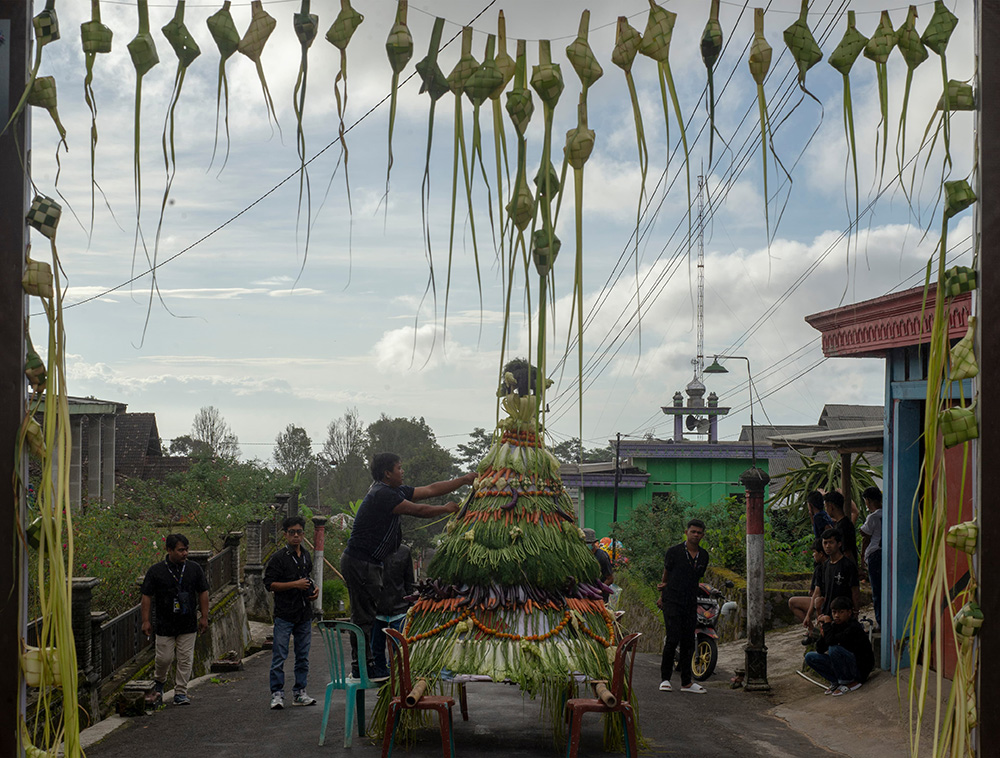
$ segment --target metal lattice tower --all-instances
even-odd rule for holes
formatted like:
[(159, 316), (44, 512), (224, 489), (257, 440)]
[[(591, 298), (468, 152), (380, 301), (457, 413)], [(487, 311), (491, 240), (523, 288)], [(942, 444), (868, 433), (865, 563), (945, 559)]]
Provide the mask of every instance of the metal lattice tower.
[(704, 210), (703, 195), (704, 175), (698, 175), (698, 186), (697, 244), (698, 250), (697, 272), (698, 278), (697, 303), (697, 361), (695, 373), (698, 379), (702, 380), (704, 369), (704, 298), (705, 290), (704, 267)]

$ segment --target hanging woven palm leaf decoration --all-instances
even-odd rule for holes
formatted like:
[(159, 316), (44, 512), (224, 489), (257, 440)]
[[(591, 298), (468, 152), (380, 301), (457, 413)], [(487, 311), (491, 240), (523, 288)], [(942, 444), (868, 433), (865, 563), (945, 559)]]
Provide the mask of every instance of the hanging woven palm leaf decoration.
[(293, 27), (301, 48), (301, 57), (299, 71), (293, 91), (293, 108), (297, 123), (296, 139), (297, 149), (300, 160), (299, 183), (299, 193), (297, 210), (296, 231), (301, 215), (303, 191), (305, 189), (307, 208), (306, 237), (300, 276), (305, 266), (308, 254), (311, 234), (311, 190), (306, 162), (306, 141), (302, 123), (306, 99), (308, 68), (308, 52), (318, 33), (318, 16), (310, 13), (310, 0), (303, 0), (299, 12), (293, 15)]
[(807, 71), (823, 58), (823, 54), (818, 45), (808, 24), (808, 12), (809, 4), (808, 0), (802, 0), (799, 18), (784, 31), (783, 38), (796, 63), (798, 74), (797, 80), (801, 90), (822, 106), (819, 100), (806, 88), (805, 84)]
[(46, 0), (45, 7), (32, 21), (35, 37), (35, 59), (21, 98), (13, 110), (0, 135), (4, 133), (21, 113), (27, 102), (36, 81), (41, 62), (43, 48), (48, 44), (60, 39), (60, 34), (58, 20), (54, 5), (54, 0)]
[(479, 289), (481, 299), (481, 284), (475, 221), (473, 212), (469, 162), (464, 137), (464, 122), (462, 108), (462, 96), (468, 81), (479, 67), (479, 63), (472, 55), (473, 27), (464, 27), (462, 31), (461, 52), (459, 60), (447, 78), (448, 86), (455, 98), (453, 173), (449, 243), (448, 267), (446, 281), (444, 325), (446, 331), (455, 234), (459, 162), (460, 158), (468, 205), (469, 221)]
[(764, 8), (754, 8), (754, 38), (752, 42), (748, 62), (749, 68), (757, 87), (757, 96), (761, 133), (761, 141), (766, 231), (769, 246), (771, 238), (769, 220), (767, 174), (767, 152), (768, 136), (770, 129), (765, 94), (763, 85), (770, 67), (772, 55), (772, 48), (764, 36)]
[(945, 92), (939, 99), (935, 110), (942, 111), (948, 108), (951, 112), (960, 111), (974, 111), (976, 107), (976, 98), (972, 83), (955, 80), (950, 80)]
[(60, 145), (68, 150), (66, 143), (66, 131), (60, 120), (57, 107), (57, 91), (55, 78), (51, 76), (37, 77), (31, 90), (27, 101), (29, 105), (42, 108), (48, 111), (56, 128), (60, 138), (55, 151), (55, 157), (57, 165), (57, 172), (55, 182), (58, 185), (58, 178), (61, 167), (59, 156), (59, 149)]
[(588, 41), (590, 14), (589, 10), (584, 10), (580, 20), (577, 37), (566, 49), (566, 55), (581, 81), (583, 102), (586, 106), (586, 97), (589, 87), (603, 76), (603, 71)]
[(707, 70), (709, 99), (710, 137), (710, 145), (709, 166), (713, 166), (714, 135), (716, 131), (715, 126), (715, 101), (713, 72), (715, 64), (723, 48), (724, 36), (719, 20), (720, 0), (711, 0), (710, 15), (702, 35), (700, 44), (702, 58)]
[(917, 7), (911, 4), (905, 21), (897, 31), (897, 45), (907, 65), (907, 73), (897, 133), (897, 155), (898, 173), (905, 193), (906, 188), (902, 178), (903, 167), (906, 161), (905, 154), (906, 130), (905, 126), (908, 102), (914, 70), (927, 59), (929, 54), (916, 29)]
[(855, 199), (855, 211), (851, 221), (852, 227), (858, 224), (860, 215), (858, 166), (850, 80), (849, 76), (854, 63), (861, 54), (868, 42), (868, 38), (858, 31), (855, 24), (855, 12), (849, 9), (847, 19), (847, 28), (839, 44), (827, 61), (843, 76), (843, 112), (845, 135), (850, 152), (854, 178)]
[(960, 381), (978, 376), (979, 368), (974, 349), (975, 345), (976, 317), (970, 316), (968, 320), (968, 327), (966, 335), (951, 348), (949, 359), (950, 370), (949, 377), (951, 381)]
[(134, 142), (133, 146), (134, 160), (134, 191), (136, 207), (136, 228), (133, 249), (133, 265), (138, 244), (141, 240), (145, 251), (146, 245), (141, 228), (141, 217), (142, 199), (140, 153), (141, 101), (142, 79), (159, 61), (154, 41), (149, 29), (148, 0), (137, 0), (138, 22), (138, 30), (136, 36), (127, 46), (136, 74), (136, 85), (134, 115)]
[(503, 236), (506, 225), (504, 218), (504, 175), (508, 186), (510, 183), (509, 166), (501, 96), (515, 75), (516, 62), (509, 54), (507, 48), (506, 25), (503, 10), (498, 13), (498, 27), (496, 47), (495, 63), (503, 78), (489, 95), (492, 103), (494, 146), (497, 180), (497, 197), (498, 203), (497, 214), (498, 224), (501, 229), (500, 256), (503, 260)]
[(667, 94), (668, 90), (680, 133), (684, 153), (687, 197), (688, 237), (689, 249), (692, 226), (692, 206), (689, 152), (687, 143), (685, 126), (669, 62), (669, 54), (673, 28), (676, 20), (676, 13), (664, 9), (653, 1), (649, 0), (650, 9), (646, 25), (639, 48), (640, 53), (658, 62), (658, 69), (669, 156), (669, 120)]
[(390, 172), (393, 164), (392, 143), (393, 130), (396, 110), (399, 75), (411, 58), (413, 53), (413, 40), (407, 25), (407, 13), (408, 7), (407, 0), (399, 0), (397, 8), (396, 20), (388, 35), (385, 45), (386, 52), (393, 72), (391, 88), (391, 94), (388, 131), (388, 157), (385, 194), (386, 212), (387, 218)]
[(945, 198), (945, 217), (950, 218), (970, 207), (977, 199), (976, 195), (966, 179), (944, 182)]
[(341, 155), (331, 176), (327, 192), (342, 159), (344, 167), (344, 175), (350, 220), (349, 229), (349, 255), (352, 256), (353, 209), (350, 189), (348, 165), (349, 153), (346, 141), (346, 133), (344, 119), (348, 101), (347, 78), (347, 47), (353, 35), (364, 19), (363, 15), (357, 12), (351, 5), (349, 0), (341, 0), (341, 10), (326, 35), (326, 39), (340, 51), (340, 67), (334, 81), (334, 92), (337, 105), (338, 119), (338, 133)]
[(207, 19), (207, 25), (220, 54), (217, 93), (217, 108), (212, 157), (209, 168), (213, 165), (217, 148), (220, 116), (224, 102), (225, 108), (223, 119), (226, 137), (226, 151), (220, 173), (224, 170), (228, 160), (230, 149), (230, 137), (228, 123), (228, 82), (226, 74), (226, 63), (238, 50), (240, 37), (230, 10), (231, 0), (225, 0), (222, 8)]
[(888, 93), (887, 62), (890, 55), (897, 42), (896, 33), (892, 26), (888, 11), (883, 11), (879, 25), (866, 45), (864, 52), (865, 57), (873, 61), (876, 66), (881, 114), (882, 137), (881, 162), (878, 184), (881, 188), (884, 173), (887, 147), (888, 125)]
[[(26, 329), (25, 334), (25, 348), (26, 354), (24, 372), (34, 393), (39, 393), (45, 390), (47, 378), (47, 371), (44, 363), (33, 346), (30, 335)], [(48, 294), (38, 293), (39, 297), (48, 298), (53, 297), (51, 267), (47, 264), (39, 264), (48, 267), (49, 281)]]
[(251, 21), (249, 26), (238, 46), (238, 51), (254, 62), (263, 91), (268, 118), (270, 124), (273, 117), (273, 123), (278, 126), (280, 137), (281, 131), (275, 109), (264, 74), (261, 57), (266, 43), (276, 27), (277, 21), (263, 9), (261, 0), (251, 0)]
[(92, 0), (92, 19), (81, 24), (81, 34), (82, 48), (85, 55), (86, 74), (84, 81), (85, 100), (92, 116), (90, 149), (91, 183), (91, 213), (88, 237), (93, 230), (96, 195), (95, 190), (100, 189), (96, 180), (95, 163), (98, 132), (96, 123), (97, 113), (96, 98), (92, 87), (94, 67), (97, 55), (110, 53), (112, 49), (113, 31), (101, 22), (100, 0)]

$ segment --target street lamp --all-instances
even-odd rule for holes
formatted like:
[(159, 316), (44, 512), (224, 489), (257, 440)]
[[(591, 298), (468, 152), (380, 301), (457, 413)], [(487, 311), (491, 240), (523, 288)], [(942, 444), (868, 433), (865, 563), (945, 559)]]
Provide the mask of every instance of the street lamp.
[(747, 361), (748, 381), (750, 396), (750, 423), (752, 466), (740, 476), (740, 482), (745, 486), (747, 532), (746, 543), (748, 643), (745, 648), (745, 665), (746, 675), (744, 687), (747, 691), (770, 690), (767, 679), (766, 648), (764, 637), (764, 530), (763, 501), (764, 489), (769, 481), (769, 475), (757, 467), (755, 451), (755, 430), (753, 416), (753, 386), (749, 357), (716, 355), (711, 365), (703, 370), (707, 374), (729, 373), (727, 369), (719, 363), (720, 359), (738, 359)]

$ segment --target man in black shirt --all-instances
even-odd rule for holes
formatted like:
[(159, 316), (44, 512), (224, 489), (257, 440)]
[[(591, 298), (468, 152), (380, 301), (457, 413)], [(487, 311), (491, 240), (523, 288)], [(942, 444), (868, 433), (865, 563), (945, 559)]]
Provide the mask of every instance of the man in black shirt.
[(833, 526), (841, 533), (842, 539), (841, 549), (844, 554), (854, 562), (856, 567), (858, 563), (858, 555), (855, 524), (845, 512), (845, 500), (842, 494), (832, 490), (824, 495), (824, 502), (833, 522)]
[(666, 550), (662, 582), (656, 586), (662, 593), (656, 604), (663, 610), (666, 635), (661, 662), (661, 683), (659, 689), (668, 692), (672, 690), (670, 680), (674, 667), (674, 657), (679, 644), (680, 650), (681, 691), (699, 694), (707, 692), (705, 688), (692, 680), (692, 658), (695, 646), (695, 634), (699, 583), (707, 568), (709, 561), (708, 552), (699, 547), (706, 526), (700, 519), (690, 519), (685, 532), (686, 541)]
[(823, 545), (828, 558), (824, 570), (823, 599), (820, 615), (830, 616), (832, 600), (837, 597), (845, 597), (851, 600), (853, 609), (860, 608), (860, 595), (857, 565), (841, 551), (842, 536), (840, 530), (830, 527), (823, 535)]
[[(202, 568), (196, 563), (187, 561), (190, 541), (182, 534), (170, 534), (165, 539), (166, 559), (151, 566), (146, 573), (141, 590), (142, 632), (148, 636), (154, 631), (154, 626), (151, 622), (151, 609), (155, 608), (155, 664), (154, 679), (157, 691), (161, 697), (172, 662), (176, 661), (174, 705), (190, 705), (187, 687), (193, 669), (194, 649), (197, 633), (207, 631), (209, 612), (209, 587)], [(196, 619), (196, 607), (200, 609), (200, 619)]]
[[(401, 544), (401, 516), (408, 515), (424, 518), (434, 518), (457, 512), (461, 506), (456, 502), (439, 505), (421, 504), (417, 501), (446, 495), (474, 481), (476, 474), (472, 472), (458, 478), (415, 488), (403, 484), (404, 473), (399, 456), (392, 453), (381, 453), (374, 456), (371, 466), (373, 482), (357, 513), (349, 540), (342, 556), (340, 566), (349, 594), (352, 622), (361, 628), (368, 644), (367, 663), (369, 677), (375, 674), (371, 646), (372, 631), (381, 593), (383, 563)], [(352, 636), (352, 674), (356, 677), (359, 673), (356, 643)]]
[(284, 707), (284, 666), (289, 650), (289, 639), (293, 638), (295, 653), (293, 703), (298, 706), (312, 706), (317, 702), (306, 693), (312, 628), (312, 601), (318, 597), (320, 591), (311, 580), (312, 562), (308, 551), (303, 549), (305, 522), (299, 515), (284, 518), (282, 525), (287, 544), (270, 558), (265, 569), (264, 586), (274, 594), (274, 621), (272, 655), (269, 679), (271, 698), (270, 709), (279, 710)]
[[(583, 529), (584, 536), (584, 540), (591, 550), (600, 567), (600, 581), (606, 585), (611, 585), (614, 580), (613, 569), (610, 558), (605, 551), (598, 546), (598, 541), (595, 530), (588, 528)], [(606, 603), (610, 595), (603, 591), (604, 600)]]

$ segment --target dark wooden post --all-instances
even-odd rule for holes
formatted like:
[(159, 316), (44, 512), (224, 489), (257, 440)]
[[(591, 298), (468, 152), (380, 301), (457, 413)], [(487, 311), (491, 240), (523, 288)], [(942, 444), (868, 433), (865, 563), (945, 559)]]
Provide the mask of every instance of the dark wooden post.
[(980, 281), (978, 330), (980, 367), (979, 386), (980, 438), (978, 448), (979, 486), (976, 499), (981, 529), (979, 554), (980, 602), (986, 621), (983, 625), (980, 640), (978, 755), (987, 756), (1000, 739), (1000, 720), (991, 716), (1000, 710), (1000, 694), (996, 685), (1000, 672), (1000, 514), (993, 506), (1000, 488), (1000, 468), (996, 464), (996, 455), (1000, 447), (1000, 330), (997, 326), (1000, 315), (1000, 268), (992, 256), (1000, 256), (1000, 112), (1000, 103), (995, 96), (1000, 84), (1000, 0), (981, 0), (979, 7), (979, 151), (978, 190), (981, 239), (979, 243)]
[[(0, 606), (0, 715), (0, 756), (20, 756), (17, 738), (17, 713), (24, 713), (24, 693), (19, 674), (20, 637), (25, 630), (23, 609), (25, 565), (12, 513), (18, 515), (23, 525), (24, 500), (10, 485), (14, 471), (17, 432), (26, 410), (26, 385), (23, 367), (25, 352), (24, 336), (25, 298), (21, 285), (27, 239), (25, 216), (28, 206), (27, 178), (23, 167), (27, 166), (30, 134), (30, 114), (26, 114), (0, 137), (0, 242), (0, 484), (0, 513), (6, 514), (0, 523)], [(0, 129), (23, 94), (29, 62), (29, 36), (31, 24), (31, 0), (1, 0), (0, 5), (0, 32), (6, 41), (0, 48)]]

